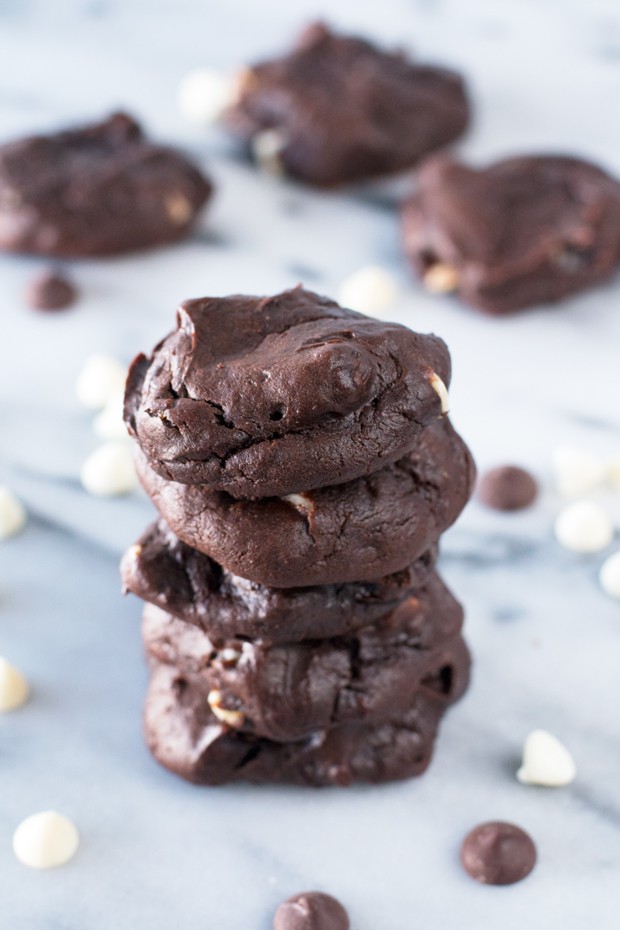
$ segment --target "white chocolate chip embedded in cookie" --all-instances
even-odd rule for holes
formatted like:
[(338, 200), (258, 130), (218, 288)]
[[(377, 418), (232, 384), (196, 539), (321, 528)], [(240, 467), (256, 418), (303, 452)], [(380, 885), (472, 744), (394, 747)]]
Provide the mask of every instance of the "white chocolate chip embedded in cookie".
[(284, 496), (282, 499), (293, 506), (304, 515), (309, 516), (314, 512), (315, 508), (314, 503), (309, 495), (305, 493), (295, 493)]
[(429, 293), (438, 294), (444, 294), (452, 292), (456, 290), (458, 286), (459, 278), (457, 270), (452, 266), (446, 263), (438, 262), (429, 267), (423, 277), (423, 283), (425, 288)]
[(216, 718), (226, 725), (234, 729), (239, 728), (245, 723), (245, 715), (240, 711), (228, 709), (221, 706), (222, 698), (222, 693), (218, 690), (213, 690), (209, 692), (207, 699), (210, 709)]
[(188, 222), (193, 214), (192, 206), (189, 200), (180, 193), (176, 192), (166, 198), (164, 204), (166, 212), (170, 220), (175, 224), (181, 226)]
[(429, 382), (440, 398), (441, 406), (441, 413), (445, 415), (445, 414), (449, 413), (450, 405), (448, 389), (442, 379), (434, 371), (429, 378)]
[(279, 156), (287, 144), (287, 136), (279, 129), (266, 129), (255, 134), (251, 140), (251, 150), (255, 161), (264, 171), (275, 176), (281, 176), (285, 173), (283, 164)]

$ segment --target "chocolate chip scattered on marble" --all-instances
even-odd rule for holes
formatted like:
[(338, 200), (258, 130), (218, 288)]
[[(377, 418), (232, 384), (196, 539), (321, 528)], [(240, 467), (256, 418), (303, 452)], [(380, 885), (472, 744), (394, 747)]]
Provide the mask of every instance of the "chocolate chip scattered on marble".
[(332, 896), (319, 892), (305, 892), (294, 895), (279, 906), (274, 917), (274, 930), (349, 930), (350, 926), (348, 914), (342, 905)]
[(528, 876), (536, 865), (537, 855), (535, 844), (528, 834), (516, 825), (500, 821), (481, 824), (470, 831), (465, 838), (461, 847), (461, 862), (466, 872), (474, 879), (484, 884), (501, 885), (514, 884)]
[(27, 287), (25, 297), (27, 305), (34, 309), (51, 311), (65, 309), (71, 306), (76, 301), (78, 294), (76, 287), (66, 276), (52, 269), (46, 269), (31, 281)]
[(490, 508), (503, 511), (511, 511), (524, 509), (530, 506), (536, 498), (538, 493), (538, 486), (534, 477), (524, 469), (513, 465), (504, 465), (492, 469), (483, 474), (479, 482), (477, 495), (480, 501)]
[(0, 540), (12, 537), (20, 532), (24, 526), (27, 519), (25, 510), (20, 500), (14, 495), (10, 489), (4, 486), (0, 486)]

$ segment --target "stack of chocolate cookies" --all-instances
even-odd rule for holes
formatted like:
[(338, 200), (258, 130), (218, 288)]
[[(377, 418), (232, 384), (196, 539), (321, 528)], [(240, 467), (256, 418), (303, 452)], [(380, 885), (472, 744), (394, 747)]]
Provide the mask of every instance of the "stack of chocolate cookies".
[(462, 609), (435, 572), (438, 539), (464, 508), (475, 476), (471, 455), (446, 418), (451, 359), (442, 340), (365, 317), (298, 287), (271, 298), (236, 297), (190, 300), (179, 307), (176, 330), (157, 346), (150, 358), (139, 356), (132, 365), (127, 384), (126, 421), (137, 444), (137, 472), (161, 517), (123, 557), (124, 587), (146, 600), (143, 633), (152, 673), (144, 718), (149, 748), (162, 764), (191, 781), (210, 784), (240, 780), (326, 785), (384, 781), (419, 774), (428, 764), (441, 715), (466, 689), (470, 659), (461, 635)]

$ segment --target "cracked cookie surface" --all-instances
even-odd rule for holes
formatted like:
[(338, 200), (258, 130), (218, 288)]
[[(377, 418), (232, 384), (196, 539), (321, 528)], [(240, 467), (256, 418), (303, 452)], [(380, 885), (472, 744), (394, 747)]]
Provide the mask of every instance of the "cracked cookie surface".
[(467, 447), (445, 418), (424, 429), (413, 453), (373, 474), (333, 487), (324, 487), (289, 499), (272, 497), (254, 501), (238, 500), (223, 492), (210, 491), (204, 486), (183, 484), (164, 479), (150, 467), (144, 455), (137, 451), (136, 466), (142, 485), (173, 532), (188, 545), (210, 556), (232, 573), (266, 585), (281, 588), (374, 580), (406, 568), (437, 542), (440, 535), (454, 522), (470, 497), (474, 478), (474, 465)]
[(188, 484), (201, 484), (243, 499), (282, 496), (329, 485), (339, 484), (380, 469), (412, 449), (423, 427), (442, 417), (442, 401), (437, 390), (437, 377), (447, 386), (450, 379), (450, 357), (444, 342), (435, 336), (417, 334), (403, 326), (370, 319), (299, 287), (268, 298), (238, 296), (185, 301), (177, 312), (177, 328), (156, 347), (151, 357), (138, 356), (129, 372), (125, 405), (125, 420), (152, 468), (164, 478)]

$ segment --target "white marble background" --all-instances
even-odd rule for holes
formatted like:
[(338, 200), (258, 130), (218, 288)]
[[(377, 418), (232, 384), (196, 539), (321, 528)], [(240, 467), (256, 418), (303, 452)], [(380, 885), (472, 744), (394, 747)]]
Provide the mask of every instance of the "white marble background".
[[(0, 478), (21, 493), (32, 515), (25, 533), (0, 547), (0, 650), (28, 673), (34, 697), (24, 709), (0, 720), (0, 900), (3, 925), (15, 930), (163, 930), (171, 925), (219, 930), (266, 930), (278, 900), (301, 888), (320, 887), (339, 896), (351, 911), (354, 930), (411, 930), (415, 927), (591, 930), (616, 927), (620, 860), (620, 607), (602, 594), (595, 579), (602, 557), (572, 557), (554, 542), (550, 528), (560, 503), (549, 485), (549, 459), (556, 444), (567, 441), (604, 454), (620, 448), (620, 283), (506, 320), (485, 319), (449, 300), (427, 297), (410, 277), (400, 252), (391, 186), (340, 194), (319, 194), (265, 179), (231, 157), (226, 139), (187, 126), (174, 108), (176, 85), (187, 69), (204, 64), (227, 69), (284, 46), (296, 29), (316, 14), (463, 70), (471, 84), (476, 116), (462, 152), (479, 162), (519, 150), (559, 150), (587, 155), (619, 173), (620, 9), (615, 0), (387, 0), (379, 4), (222, 0), (115, 0), (0, 0), (0, 135), (3, 139), (128, 107), (162, 138), (187, 146), (210, 170), (219, 190), (202, 229), (193, 241), (149, 255), (71, 265), (83, 297), (72, 312), (40, 316), (23, 306), (22, 289), (42, 262), (28, 258), (0, 257), (2, 437), (0, 441)], [(433, 767), (417, 782), (377, 788), (319, 792), (248, 788), (199, 790), (156, 768), (140, 741), (140, 707), (145, 681), (138, 630), (139, 603), (119, 597), (117, 557), (152, 516), (144, 497), (98, 501), (79, 489), (79, 464), (97, 442), (74, 396), (74, 380), (86, 356), (103, 350), (128, 361), (172, 326), (174, 307), (182, 297), (238, 291), (266, 293), (298, 282), (332, 294), (343, 277), (363, 264), (378, 261), (393, 271), (404, 291), (393, 318), (447, 338), (454, 357), (453, 416), (482, 466), (514, 459), (534, 470), (546, 486), (538, 507), (521, 516), (492, 515), (473, 503), (446, 540), (443, 570), (467, 606), (469, 636), (476, 660), (473, 688), (445, 722)], [(527, 827), (539, 844), (540, 866), (526, 882), (503, 890), (478, 886), (461, 873), (456, 852), (463, 833), (480, 820), (505, 818)], [(29, 873), (11, 856), (11, 834), (22, 816), (53, 806), (75, 819), (84, 838), (77, 858), (63, 870)], [(522, 787), (514, 779), (522, 738), (534, 727), (546, 727), (565, 741), (577, 758), (578, 778), (572, 787), (555, 791)]]

